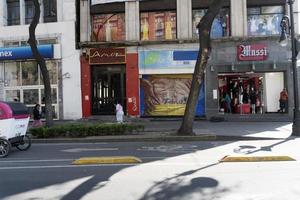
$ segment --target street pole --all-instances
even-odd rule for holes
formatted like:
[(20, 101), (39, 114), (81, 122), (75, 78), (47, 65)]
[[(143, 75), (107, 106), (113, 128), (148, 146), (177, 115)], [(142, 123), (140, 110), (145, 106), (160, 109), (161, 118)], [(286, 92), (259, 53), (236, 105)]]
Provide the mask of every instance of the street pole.
[(290, 13), (290, 23), (291, 36), (292, 52), (292, 60), (293, 76), (293, 80), (294, 104), (294, 112), (293, 119), (292, 136), (300, 136), (300, 120), (299, 107), (298, 83), (297, 64), (297, 58), (298, 50), (296, 49), (297, 47), (297, 42), (298, 42), (295, 37), (294, 17), (293, 14), (293, 6), (294, 0), (288, 0), (289, 7)]

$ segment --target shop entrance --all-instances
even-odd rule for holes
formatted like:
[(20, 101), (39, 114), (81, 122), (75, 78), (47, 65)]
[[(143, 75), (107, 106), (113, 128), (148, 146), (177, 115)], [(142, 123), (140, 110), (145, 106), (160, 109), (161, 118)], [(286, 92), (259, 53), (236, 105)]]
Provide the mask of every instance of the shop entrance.
[(126, 107), (125, 94), (125, 66), (121, 65), (116, 65), (112, 66), (92, 66), (92, 97), (92, 115), (111, 115), (115, 114), (115, 105), (117, 102), (121, 103), (125, 112), (126, 110), (125, 105)]

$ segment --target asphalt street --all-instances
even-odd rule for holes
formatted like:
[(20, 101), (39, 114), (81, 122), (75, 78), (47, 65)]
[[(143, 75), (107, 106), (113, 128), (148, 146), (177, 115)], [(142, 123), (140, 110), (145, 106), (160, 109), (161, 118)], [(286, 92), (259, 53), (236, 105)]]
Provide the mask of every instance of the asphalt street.
[(24, 152), (19, 151), (13, 148), (8, 157), (0, 160), (0, 199), (15, 199), (18, 194), (24, 199), (29, 199), (28, 193), (34, 193), (34, 198), (39, 199), (79, 199), (88, 193), (99, 183), (106, 182), (111, 176), (120, 171), (137, 164), (116, 164), (86, 165), (82, 166), (72, 165), (72, 161), (82, 157), (101, 156), (135, 156), (141, 159), (143, 163), (147, 163), (166, 159), (172, 157), (186, 154), (226, 144), (225, 142), (214, 142), (204, 141), (202, 142), (171, 142), (165, 143), (161, 142), (145, 143), (80, 143), (72, 144), (68, 143), (64, 144), (33, 144), (29, 150)]

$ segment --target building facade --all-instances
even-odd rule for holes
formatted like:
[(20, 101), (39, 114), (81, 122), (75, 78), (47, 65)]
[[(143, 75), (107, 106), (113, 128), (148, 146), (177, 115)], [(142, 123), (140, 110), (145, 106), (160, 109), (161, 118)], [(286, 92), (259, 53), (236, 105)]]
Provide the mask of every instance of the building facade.
[[(183, 115), (199, 48), (198, 31), (196, 27), (208, 8), (210, 0), (171, 0), (115, 1), (92, 0), (89, 2), (81, 0), (80, 23), (80, 45), (82, 50), (81, 63), (83, 117), (88, 117), (92, 115), (114, 114), (114, 105), (117, 101), (125, 105), (128, 116), (178, 116)], [(200, 92), (199, 101), (197, 107), (196, 116), (204, 116), (208, 119), (217, 116), (221, 116), (228, 119), (267, 120), (292, 120), (294, 103), (291, 58), (291, 46), (281, 47), (278, 42), (281, 31), (280, 26), (281, 18), (288, 13), (285, 0), (270, 0), (266, 1), (252, 0), (228, 0), (214, 21), (211, 29), (212, 51), (205, 73), (205, 80)], [(289, 95), (288, 108), (284, 113), (280, 112), (279, 97), (283, 88), (287, 89)], [(297, 0), (294, 5), (296, 23), (295, 24), (296, 32), (299, 33), (298, 16), (299, 5)]]
[[(43, 0), (41, 3), (41, 11), (40, 22), (37, 27), (36, 32), (36, 36), (39, 50), (45, 57), (51, 80), (52, 96), (53, 105), (55, 112), (54, 119), (78, 119), (82, 117), (81, 96), (80, 51), (76, 49), (75, 32), (76, 11), (75, 0)], [(38, 103), (44, 106), (43, 95), (44, 97), (43, 80), (38, 65), (33, 59), (30, 48), (27, 42), (29, 35), (29, 26), (34, 14), (34, 8), (33, 1), (29, 0), (1, 0), (0, 5), (0, 100), (10, 101), (15, 100), (21, 101), (31, 108)]]

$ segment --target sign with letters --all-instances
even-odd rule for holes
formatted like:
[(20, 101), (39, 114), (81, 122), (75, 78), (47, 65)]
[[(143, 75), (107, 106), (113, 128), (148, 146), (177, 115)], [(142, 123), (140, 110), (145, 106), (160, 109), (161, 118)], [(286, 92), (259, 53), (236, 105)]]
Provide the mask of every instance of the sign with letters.
[(95, 49), (90, 49), (89, 59), (89, 63), (92, 64), (121, 64), (126, 63), (126, 53), (125, 48), (93, 48)]
[[(20, 47), (14, 47), (0, 48), (0, 61), (3, 60), (14, 60), (29, 59), (33, 59), (33, 55), (30, 46), (24, 46)], [(45, 58), (53, 58), (54, 56), (54, 49), (52, 44), (48, 44), (50, 45), (38, 45), (38, 50), (41, 55)]]
[(256, 44), (244, 45), (242, 44), (237, 46), (237, 59), (240, 61), (262, 61), (267, 59), (268, 55), (268, 50), (266, 45), (262, 44)]

